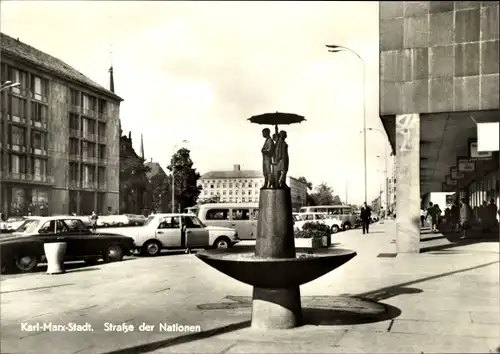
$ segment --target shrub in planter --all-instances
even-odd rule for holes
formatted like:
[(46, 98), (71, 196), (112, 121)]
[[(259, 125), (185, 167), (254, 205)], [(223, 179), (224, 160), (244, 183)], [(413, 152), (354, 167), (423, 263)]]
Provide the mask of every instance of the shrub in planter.
[(322, 231), (327, 233), (330, 234), (330, 228), (328, 225), (316, 223), (308, 222), (303, 225), (303, 230), (311, 230)]

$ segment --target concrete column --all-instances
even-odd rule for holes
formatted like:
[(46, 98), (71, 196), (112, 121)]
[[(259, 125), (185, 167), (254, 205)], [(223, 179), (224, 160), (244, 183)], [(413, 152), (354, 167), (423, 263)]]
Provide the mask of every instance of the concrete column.
[(397, 253), (419, 253), (420, 231), (420, 119), (419, 114), (396, 115), (396, 188), (397, 192), (396, 211), (396, 237)]

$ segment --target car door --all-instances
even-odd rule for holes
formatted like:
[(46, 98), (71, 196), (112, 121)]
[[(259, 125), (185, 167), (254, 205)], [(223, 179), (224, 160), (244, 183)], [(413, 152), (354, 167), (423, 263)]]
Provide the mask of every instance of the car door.
[(182, 217), (183, 230), (185, 231), (186, 239), (186, 248), (206, 247), (210, 246), (209, 243), (209, 232), (199, 220), (196, 216), (192, 215), (187, 216)]
[(161, 242), (164, 248), (178, 248), (182, 247), (181, 226), (180, 220), (179, 216), (174, 216), (170, 217), (166, 217), (161, 219), (159, 224), (155, 232), (155, 238)]
[(231, 228), (234, 228), (237, 232), (240, 239), (252, 239), (252, 230), (250, 218), (250, 209), (246, 208), (233, 208), (231, 211)]
[(62, 219), (58, 225), (57, 233), (61, 237), (65, 237), (69, 251), (68, 255), (74, 257), (80, 257), (98, 255), (102, 248), (99, 244), (97, 234), (92, 233), (80, 219)]

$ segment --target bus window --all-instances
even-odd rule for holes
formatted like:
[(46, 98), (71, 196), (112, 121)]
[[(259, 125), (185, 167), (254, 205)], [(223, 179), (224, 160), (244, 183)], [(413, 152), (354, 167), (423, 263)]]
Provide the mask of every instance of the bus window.
[(306, 207), (302, 207), (301, 209), (300, 207), (299, 213), (303, 213), (307, 212), (307, 208)]

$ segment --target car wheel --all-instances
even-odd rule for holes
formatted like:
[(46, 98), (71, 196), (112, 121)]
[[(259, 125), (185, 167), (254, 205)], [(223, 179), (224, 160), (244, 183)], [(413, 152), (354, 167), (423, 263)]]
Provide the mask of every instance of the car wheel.
[(161, 244), (158, 243), (160, 242), (154, 241), (147, 241), (141, 248), (141, 255), (146, 256), (150, 256), (150, 257), (159, 255), (161, 251)]
[(24, 256), (17, 257), (15, 260), (15, 265), (18, 270), (22, 272), (29, 272), (31, 271), (37, 266), (38, 262), (37, 258), (33, 256), (28, 255), (24, 255)]
[(333, 234), (338, 233), (340, 229), (338, 225), (332, 225), (331, 229), (331, 233)]
[(110, 245), (105, 248), (103, 256), (103, 259), (105, 263), (116, 262), (120, 262), (123, 258), (123, 251), (120, 245)]
[(107, 223), (103, 223), (102, 226), (104, 227), (108, 227), (109, 225)]
[(230, 239), (224, 236), (217, 238), (214, 243), (214, 247), (220, 249), (231, 248), (232, 246)]
[(124, 225), (124, 223), (120, 222), (118, 223), (117, 224), (118, 227), (123, 227)]
[(348, 222), (347, 222), (343, 225), (343, 229), (346, 230), (350, 230), (351, 228), (351, 224)]

